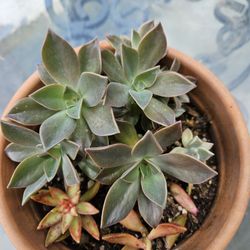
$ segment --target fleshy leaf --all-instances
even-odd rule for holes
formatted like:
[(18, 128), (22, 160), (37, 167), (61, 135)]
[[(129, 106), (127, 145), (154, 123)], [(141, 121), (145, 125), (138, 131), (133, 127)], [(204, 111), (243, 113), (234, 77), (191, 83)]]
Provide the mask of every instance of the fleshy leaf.
[(64, 153), (68, 155), (72, 160), (76, 160), (75, 159), (79, 150), (79, 145), (69, 140), (65, 140), (61, 142), (61, 146)]
[(93, 217), (89, 215), (86, 215), (82, 216), (82, 227), (94, 238), (99, 241), (100, 239), (100, 233), (97, 225)]
[(42, 124), (40, 128), (40, 134), (41, 140), (46, 151), (47, 150), (48, 150), (63, 140), (69, 137), (75, 129), (76, 125), (76, 122), (66, 114), (66, 111), (61, 111), (46, 119)]
[(64, 110), (66, 107), (66, 103), (64, 97), (65, 90), (65, 86), (58, 84), (50, 84), (50, 85), (42, 87), (30, 95), (31, 98), (39, 104), (51, 110), (59, 111), (60, 110)]
[(78, 84), (78, 90), (83, 98), (85, 103), (90, 107), (93, 107), (97, 105), (101, 100), (105, 92), (107, 83), (107, 77), (99, 75), (94, 73), (89, 72), (85, 72), (81, 74)]
[(108, 136), (113, 135), (119, 133), (119, 129), (115, 121), (114, 115), (111, 107), (100, 105), (98, 105), (98, 106), (90, 108), (84, 108), (83, 111), (83, 115), (90, 129), (95, 135), (102, 136)]
[(86, 158), (86, 159), (81, 160), (78, 164), (79, 167), (83, 173), (91, 179), (96, 179), (96, 177), (98, 174), (100, 170), (100, 168), (94, 164), (92, 160), (90, 158)]
[(208, 160), (208, 159), (214, 155), (215, 154), (206, 149), (202, 147), (198, 149), (198, 157), (199, 155), (198, 159), (204, 162)]
[(83, 201), (81, 201), (81, 202), (77, 204), (76, 208), (78, 213), (80, 214), (87, 215), (93, 215), (98, 213), (100, 211), (94, 207), (91, 203)]
[(46, 162), (44, 162), (43, 166), (44, 172), (48, 182), (52, 181), (56, 175), (60, 165), (61, 159), (55, 159), (51, 157), (47, 159)]
[(132, 156), (135, 158), (139, 158), (148, 157), (161, 154), (163, 151), (161, 147), (154, 136), (151, 131), (147, 131), (145, 135), (137, 142), (132, 150)]
[(160, 222), (161, 218), (163, 214), (163, 209), (159, 206), (154, 203), (147, 198), (142, 191), (141, 191), (138, 198), (138, 205), (140, 214), (147, 223), (148, 224), (152, 227), (156, 227)]
[(67, 194), (71, 200), (74, 204), (78, 204), (80, 199), (80, 184), (75, 184), (77, 185), (67, 186)]
[(141, 186), (142, 190), (144, 194), (148, 199), (164, 209), (166, 204), (167, 192), (167, 186), (165, 178), (161, 171), (160, 171), (154, 167), (149, 165), (144, 165), (140, 167), (141, 173), (142, 171)]
[(139, 29), (139, 34), (141, 38), (152, 29), (155, 27), (154, 23), (155, 22), (151, 20), (149, 21), (148, 21), (142, 24)]
[(72, 118), (74, 119), (78, 119), (76, 120), (80, 119), (81, 115), (81, 113), (83, 100), (81, 97), (81, 99), (76, 102), (78, 103), (73, 104), (75, 105), (71, 107), (66, 110), (67, 115)]
[(49, 110), (42, 106), (37, 103), (29, 97), (27, 97), (18, 101), (14, 107), (12, 108), (8, 114), (8, 118), (21, 124), (26, 125), (39, 125), (48, 118), (55, 113), (55, 111)]
[(163, 237), (168, 235), (172, 235), (185, 232), (186, 230), (186, 228), (175, 224), (167, 223), (163, 223), (165, 224), (159, 224), (156, 228), (151, 230), (151, 231), (147, 237), (151, 241), (157, 238)]
[(126, 245), (132, 247), (138, 248), (141, 249), (145, 249), (145, 244), (141, 239), (137, 239), (136, 237), (131, 235), (127, 233), (115, 233), (113, 234), (104, 235), (102, 238), (102, 239), (110, 243), (117, 244)]
[(108, 192), (105, 199), (103, 207), (101, 222), (101, 228), (104, 228), (115, 224), (124, 219), (133, 208), (137, 199), (139, 190), (139, 185), (138, 181), (132, 182), (134, 183), (129, 183), (121, 179), (118, 179), (111, 187)]
[(65, 213), (64, 215), (63, 213), (62, 222), (62, 234), (64, 234), (69, 228), (71, 224), (73, 219), (74, 219), (73, 215), (69, 213)]
[(78, 56), (80, 64), (80, 72), (91, 72), (95, 73), (100, 74), (102, 70), (101, 67), (101, 54), (100, 50), (99, 43), (98, 39), (94, 39), (88, 43), (83, 45), (80, 50)]
[(45, 247), (47, 247), (56, 241), (61, 235), (62, 234), (61, 223), (59, 223), (51, 227), (50, 228), (47, 234), (45, 243)]
[(145, 89), (145, 90), (138, 91), (130, 90), (129, 91), (130, 95), (141, 109), (144, 110), (147, 106), (151, 100), (153, 95), (152, 96), (152, 92), (149, 92), (151, 91)]
[[(31, 196), (31, 199), (37, 202), (45, 205), (54, 207), (57, 206), (59, 202), (58, 199), (54, 199), (54, 197), (52, 197), (49, 190), (42, 190), (44, 189), (40, 190), (39, 191), (37, 194)], [(46, 179), (44, 175), (43, 178), (45, 178)]]
[(114, 107), (121, 107), (125, 106), (128, 102), (129, 98), (129, 88), (127, 85), (119, 83), (113, 82), (112, 82), (108, 85), (107, 89), (107, 93), (105, 99), (105, 104)]
[(82, 221), (80, 216), (75, 216), (71, 224), (69, 229), (71, 237), (72, 237), (75, 242), (80, 243), (82, 228)]
[(54, 200), (55, 200), (55, 202), (59, 203), (63, 201), (64, 200), (65, 200), (69, 199), (68, 195), (64, 192), (61, 189), (57, 188), (51, 186), (50, 188), (49, 186), (49, 192)]
[(121, 166), (133, 162), (133, 159), (131, 159), (131, 148), (128, 146), (124, 144), (115, 144), (108, 146), (91, 148), (85, 149), (87, 153), (96, 164), (100, 167), (105, 168), (109, 168)]
[(4, 137), (9, 141), (20, 145), (27, 146), (35, 147), (36, 145), (41, 144), (40, 137), (39, 139), (39, 134), (32, 130), (27, 128), (16, 125), (17, 124), (10, 123), (6, 121), (1, 121), (1, 127)]
[(164, 172), (175, 177), (180, 180), (189, 183), (196, 184), (200, 184), (217, 175), (217, 172), (212, 169), (200, 161), (199, 161), (192, 157), (187, 155), (175, 153), (167, 153), (169, 154), (164, 154), (150, 159), (150, 162), (156, 166), (160, 167), (162, 170)]
[(119, 36), (113, 35), (110, 35), (106, 36), (106, 37), (111, 46), (117, 51), (119, 51), (123, 42), (122, 38)]
[(95, 182), (80, 198), (80, 201), (84, 201), (87, 202), (94, 198), (98, 192), (100, 188), (100, 184), (99, 182)]
[(145, 115), (151, 120), (161, 125), (166, 126), (171, 125), (171, 124), (175, 123), (175, 114), (173, 110), (165, 104), (162, 102), (153, 97), (150, 102), (144, 110)]
[(140, 39), (140, 35), (137, 31), (133, 30), (132, 29), (131, 40), (132, 46), (133, 48), (137, 48), (139, 44), (141, 37)]
[(75, 86), (78, 80), (80, 72), (79, 64), (77, 56), (73, 48), (63, 39), (50, 30), (49, 30), (44, 44), (42, 50), (42, 60), (44, 65), (46, 69), (49, 73), (58, 83), (71, 86)]
[(154, 66), (160, 61), (160, 59), (164, 57), (166, 53), (167, 45), (166, 38), (161, 24), (160, 23), (157, 25), (147, 33), (146, 34), (140, 42), (139, 47), (138, 45), (139, 62), (140, 68), (141, 70), (145, 70)]
[(163, 149), (164, 150), (166, 150), (168, 146), (169, 146), (181, 138), (182, 132), (182, 127), (181, 122), (176, 122), (175, 124), (162, 128), (155, 132), (154, 135), (157, 140)]
[(51, 210), (40, 222), (37, 228), (39, 230), (47, 228), (52, 226), (58, 223), (62, 218), (62, 213), (57, 210), (59, 209), (55, 208)]
[(180, 74), (170, 71), (162, 71), (157, 77), (153, 86), (151, 86), (149, 90), (153, 92), (154, 95), (156, 95), (164, 97), (173, 97), (182, 95), (187, 93), (197, 86), (196, 85)]
[(198, 210), (196, 206), (189, 195), (177, 184), (175, 183), (171, 183), (170, 188), (171, 193), (176, 201), (184, 208), (189, 212), (196, 216), (198, 212)]
[(56, 82), (50, 75), (47, 71), (43, 64), (38, 64), (37, 67), (37, 71), (38, 69), (39, 76), (42, 82), (46, 85), (48, 85), (56, 83)]
[(181, 62), (176, 58), (175, 57), (171, 65), (170, 70), (171, 71), (178, 72), (179, 71), (181, 66)]

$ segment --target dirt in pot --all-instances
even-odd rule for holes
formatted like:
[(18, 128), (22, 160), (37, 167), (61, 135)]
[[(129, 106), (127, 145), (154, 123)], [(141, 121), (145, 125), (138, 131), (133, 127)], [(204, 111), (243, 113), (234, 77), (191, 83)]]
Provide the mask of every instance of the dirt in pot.
[[(192, 215), (189, 213), (176, 202), (170, 192), (168, 192), (167, 205), (164, 211), (161, 223), (172, 222), (179, 214), (188, 213), (186, 225), (187, 231), (179, 236), (174, 246), (179, 244), (191, 236), (195, 231), (199, 229), (209, 212), (213, 203), (215, 197), (218, 184), (218, 177), (215, 177), (204, 183), (199, 185), (193, 185), (191, 193), (191, 197), (199, 211), (197, 216)], [(178, 119), (182, 121), (183, 129), (187, 128), (191, 129), (194, 135), (198, 135), (202, 139), (209, 142), (213, 142), (211, 134), (211, 122), (206, 115), (202, 114), (193, 104), (190, 103), (185, 105), (186, 112)], [(76, 243), (69, 237), (61, 243), (65, 244), (69, 249), (76, 250), (119, 250), (123, 246), (111, 244), (101, 240), (99, 242), (92, 238), (87, 232), (83, 231), (80, 244)], [(109, 187), (103, 185), (99, 192), (91, 202), (95, 207), (102, 211), (103, 203)], [(119, 224), (101, 230), (101, 235), (112, 233), (130, 233), (138, 238), (141, 236), (134, 232), (128, 230)], [(156, 250), (167, 249), (165, 239), (161, 238), (153, 241), (152, 248)], [(35, 204), (35, 207), (38, 212), (40, 219), (52, 208), (43, 205)], [(216, 157), (212, 156), (206, 163), (210, 167), (218, 172), (217, 166)], [(180, 185), (185, 191), (187, 187), (187, 184), (173, 178), (168, 177), (167, 181), (172, 181)], [(63, 185), (59, 177), (58, 179), (49, 184), (63, 189)], [(97, 223), (100, 222), (101, 217), (101, 213), (94, 216)], [(83, 181), (81, 189), (86, 190), (87, 181)], [(181, 146), (181, 141), (176, 142), (177, 146)]]

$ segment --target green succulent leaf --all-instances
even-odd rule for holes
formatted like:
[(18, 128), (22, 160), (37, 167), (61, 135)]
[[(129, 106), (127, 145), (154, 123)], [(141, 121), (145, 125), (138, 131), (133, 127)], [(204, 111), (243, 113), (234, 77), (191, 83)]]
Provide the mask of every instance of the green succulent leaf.
[(38, 180), (31, 184), (26, 187), (23, 194), (22, 201), (22, 206), (26, 204), (25, 203), (29, 200), (31, 196), (41, 189), (47, 182), (47, 179), (45, 175), (42, 175)]
[(56, 159), (60, 159), (61, 157), (61, 152), (62, 154), (61, 148), (61, 144), (58, 144), (52, 148), (48, 151), (47, 152), (52, 158)]
[(123, 41), (121, 37), (114, 35), (109, 35), (106, 37), (108, 41), (113, 48), (118, 51), (120, 50), (121, 46), (123, 43)]
[(127, 182), (121, 179), (118, 179), (111, 187), (105, 199), (103, 207), (101, 222), (101, 228), (104, 228), (115, 224), (124, 219), (133, 208), (138, 197), (139, 190), (140, 186), (138, 181), (136, 181), (132, 183)]
[(66, 154), (73, 160), (75, 160), (75, 159), (80, 148), (80, 146), (76, 143), (69, 140), (65, 140), (61, 142), (62, 151)]
[(161, 24), (160, 23), (157, 25), (147, 33), (145, 35), (140, 42), (139, 47), (138, 45), (139, 62), (140, 68), (141, 70), (145, 70), (154, 66), (159, 62), (161, 58), (162, 58), (166, 55), (167, 43), (165, 35)]
[(87, 158), (82, 160), (78, 163), (79, 168), (81, 169), (83, 173), (91, 179), (96, 179), (97, 176), (100, 171), (100, 168), (95, 165), (91, 160), (92, 159)]
[(157, 78), (157, 76), (160, 72), (160, 66), (156, 66), (156, 67), (151, 68), (145, 71), (144, 71), (138, 75), (137, 75), (133, 81), (132, 85), (135, 90), (140, 91), (146, 88), (150, 88), (155, 82)]
[(44, 175), (44, 170), (43, 168), (44, 166), (50, 158), (49, 156), (40, 157), (36, 156), (31, 156), (20, 163), (15, 170), (8, 185), (8, 188), (23, 188), (28, 186), (34, 183), (35, 182)]
[(140, 42), (140, 35), (137, 31), (133, 30), (132, 29), (131, 40), (132, 46), (133, 48), (137, 48)]
[(103, 50), (101, 54), (102, 54), (102, 67), (104, 72), (105, 72), (109, 79), (111, 81), (123, 83), (126, 83), (127, 81), (124, 72), (120, 63), (113, 53), (111, 51), (107, 50)]
[(111, 168), (120, 166), (132, 163), (135, 161), (131, 156), (131, 148), (128, 146), (124, 144), (113, 144), (113, 145), (101, 147), (97, 147), (89, 148), (85, 149), (86, 152), (91, 158), (95, 163), (98, 166), (102, 168)]
[(150, 159), (149, 162), (154, 165), (160, 167), (162, 171), (178, 179), (187, 183), (198, 184), (202, 183), (212, 178), (217, 175), (217, 172), (212, 169), (205, 164), (188, 155), (176, 153), (167, 153), (169, 154), (164, 154)]
[(43, 166), (44, 172), (48, 182), (52, 181), (56, 175), (60, 165), (61, 159), (55, 159), (51, 157), (47, 159)]
[(121, 107), (125, 106), (128, 102), (129, 98), (129, 87), (126, 85), (120, 83), (112, 82), (108, 85), (107, 90), (107, 92), (105, 100), (105, 104), (110, 106), (113, 107)]
[(66, 107), (65, 99), (64, 98), (65, 86), (58, 84), (50, 84), (50, 85), (42, 87), (30, 95), (31, 98), (39, 104), (43, 106), (48, 109), (57, 111), (62, 110), (64, 110)]
[(151, 131), (147, 131), (145, 135), (136, 143), (132, 150), (132, 156), (136, 159), (141, 159), (147, 157), (149, 157), (161, 154), (163, 151), (161, 147), (154, 136)]
[(66, 111), (61, 111), (46, 119), (42, 124), (40, 128), (40, 134), (41, 140), (45, 150), (48, 150), (63, 140), (67, 138), (72, 134), (75, 129), (76, 125), (76, 122), (66, 114)]
[(8, 141), (25, 146), (29, 146), (34, 147), (39, 144), (41, 144), (39, 134), (32, 130), (6, 121), (1, 121), (1, 126), (2, 132), (4, 136)]
[(108, 136), (98, 136), (94, 135), (93, 138), (92, 144), (91, 145), (92, 147), (105, 146), (109, 145), (109, 140)]
[(42, 122), (55, 113), (55, 111), (49, 110), (35, 102), (35, 101), (28, 97), (27, 97), (18, 101), (14, 107), (12, 108), (8, 114), (8, 118), (18, 123), (25, 125), (40, 125)]
[(198, 160), (199, 160), (203, 162), (207, 161), (207, 160), (213, 156), (214, 154), (205, 148), (202, 147), (197, 150), (198, 152)]
[(82, 46), (79, 52), (78, 56), (80, 64), (80, 72), (92, 72), (98, 74), (100, 74), (102, 70), (101, 65), (101, 54), (100, 50), (99, 43), (98, 39), (95, 39)]
[(80, 73), (80, 69), (78, 59), (76, 54), (73, 48), (63, 39), (50, 30), (49, 30), (44, 44), (42, 50), (42, 60), (44, 65), (46, 69), (53, 79), (55, 79), (57, 83), (70, 86), (75, 86), (79, 78)]
[(144, 110), (150, 102), (152, 98), (152, 92), (150, 92), (150, 91), (146, 89), (139, 91), (135, 91), (131, 89), (130, 91), (129, 89), (129, 93), (130, 95), (137, 104), (142, 110)]
[(85, 72), (81, 74), (78, 84), (78, 90), (81, 94), (84, 100), (84, 101), (88, 106), (93, 107), (97, 105), (101, 100), (105, 92), (107, 84), (107, 77), (99, 75), (94, 73), (89, 72)]
[(77, 172), (75, 168), (70, 160), (66, 154), (63, 154), (62, 159), (62, 170), (63, 172), (64, 180), (67, 186), (72, 186), (76, 184), (80, 183), (79, 177)]
[(11, 160), (16, 162), (20, 162), (29, 157), (33, 155), (42, 154), (44, 151), (42, 147), (42, 145), (38, 146), (28, 146), (20, 145), (15, 143), (11, 143), (5, 148), (5, 152), (7, 155)]
[(119, 129), (115, 121), (114, 115), (111, 107), (110, 107), (103, 105), (99, 105), (91, 108), (84, 108), (83, 111), (83, 115), (92, 133), (98, 136), (108, 136), (113, 135), (119, 133)]
[(167, 186), (165, 178), (163, 174), (159, 169), (147, 164), (143, 164), (140, 168), (142, 174), (141, 183), (141, 187), (144, 194), (149, 200), (153, 202), (157, 205), (164, 209), (166, 204), (167, 194)]
[(124, 172), (120, 178), (121, 179), (125, 180), (127, 182), (131, 183), (135, 182), (139, 182), (140, 178), (140, 166), (139, 168), (140, 163), (138, 162), (137, 162), (134, 164)]
[(164, 97), (173, 97), (183, 95), (187, 93), (197, 86), (196, 85), (180, 74), (170, 71), (162, 71), (157, 77), (153, 85), (150, 87), (150, 91), (152, 91), (154, 95), (156, 95)]
[(81, 115), (83, 100), (84, 99), (80, 99), (74, 106), (69, 108), (69, 109), (66, 110), (67, 115), (73, 119), (77, 119), (76, 120), (80, 119)]
[(138, 54), (136, 50), (123, 44), (121, 47), (121, 61), (122, 65), (126, 78), (130, 81), (136, 76), (138, 67)]
[(182, 134), (182, 145), (183, 143), (184, 147), (187, 147), (189, 144), (193, 139), (193, 134), (191, 130), (189, 129), (185, 129)]
[(159, 225), (161, 218), (163, 214), (163, 208), (162, 208), (151, 201), (146, 197), (142, 191), (140, 191), (138, 199), (138, 205), (140, 214), (142, 217), (146, 222), (148, 224), (153, 228)]
[(157, 140), (165, 152), (166, 148), (171, 145), (175, 142), (181, 138), (182, 134), (182, 127), (181, 122), (177, 122), (172, 125), (165, 127), (162, 128), (155, 132), (154, 135)]
[(161, 124), (159, 125), (167, 126), (172, 124), (175, 123), (175, 114), (173, 110), (166, 104), (160, 101), (153, 97), (150, 102), (144, 110), (144, 113), (148, 118), (156, 123)]
[(50, 75), (47, 71), (43, 64), (38, 64), (37, 67), (37, 71), (38, 69), (39, 76), (42, 82), (46, 85), (48, 85), (56, 83), (56, 82)]
[(130, 123), (125, 121), (117, 121), (118, 127), (119, 127), (120, 133), (115, 135), (115, 137), (118, 142), (126, 144), (130, 146), (134, 146), (139, 139), (139, 138), (136, 131), (135, 127)]
[(181, 66), (181, 62), (176, 58), (175, 57), (171, 65), (170, 70), (171, 71), (178, 72), (179, 71)]
[(147, 33), (155, 27), (154, 21), (150, 20), (151, 21), (148, 21), (142, 24), (139, 29), (139, 34), (141, 38)]

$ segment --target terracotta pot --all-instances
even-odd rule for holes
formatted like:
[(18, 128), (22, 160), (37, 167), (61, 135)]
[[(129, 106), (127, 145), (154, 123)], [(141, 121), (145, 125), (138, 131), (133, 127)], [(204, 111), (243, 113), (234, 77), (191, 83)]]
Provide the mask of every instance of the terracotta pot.
[[(225, 248), (232, 238), (240, 224), (248, 204), (250, 169), (249, 167), (250, 159), (249, 135), (241, 114), (235, 102), (229, 92), (217, 78), (203, 66), (189, 57), (173, 49), (169, 49), (168, 54), (168, 58), (172, 59), (176, 57), (182, 62), (182, 73), (194, 76), (198, 79), (198, 86), (192, 93), (192, 98), (199, 107), (211, 118), (212, 124), (212, 130), (215, 141), (215, 148), (219, 166), (219, 186), (217, 191), (217, 195), (212, 208), (208, 216), (200, 229), (178, 247), (179, 250), (221, 250)], [(21, 197), (22, 191), (18, 190), (8, 190), (6, 187), (14, 169), (14, 164), (5, 156), (4, 149), (7, 143), (0, 133), (0, 221), (12, 242), (17, 249), (26, 250), (44, 250), (45, 233), (36, 231), (36, 227), (38, 223), (29, 204), (21, 208)], [(23, 85), (17, 92), (11, 100), (5, 110), (5, 116), (17, 100), (26, 96), (37, 88), (41, 83), (37, 73), (34, 73)], [(49, 249), (68, 249), (61, 244), (58, 244), (50, 247)]]

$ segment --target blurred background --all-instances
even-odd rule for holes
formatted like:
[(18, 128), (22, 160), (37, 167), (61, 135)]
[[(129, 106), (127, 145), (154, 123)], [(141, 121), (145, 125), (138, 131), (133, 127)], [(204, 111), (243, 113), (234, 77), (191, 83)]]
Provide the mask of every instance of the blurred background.
[[(41, 47), (48, 28), (52, 29), (69, 41), (72, 45), (77, 46), (96, 37), (102, 39), (108, 34), (129, 34), (130, 28), (136, 28), (143, 22), (150, 19), (162, 22), (168, 37), (168, 45), (182, 51), (200, 61), (213, 71), (224, 83), (229, 89), (237, 101), (250, 129), (250, 121), (249, 117), (250, 111), (250, 0), (144, 0), (140, 1), (130, 0), (12, 0), (6, 1), (0, 0), (0, 115), (12, 96), (25, 80), (35, 69), (40, 60)], [(227, 250), (250, 250), (250, 207), (236, 236)], [(15, 250), (0, 225), (0, 250)]]

